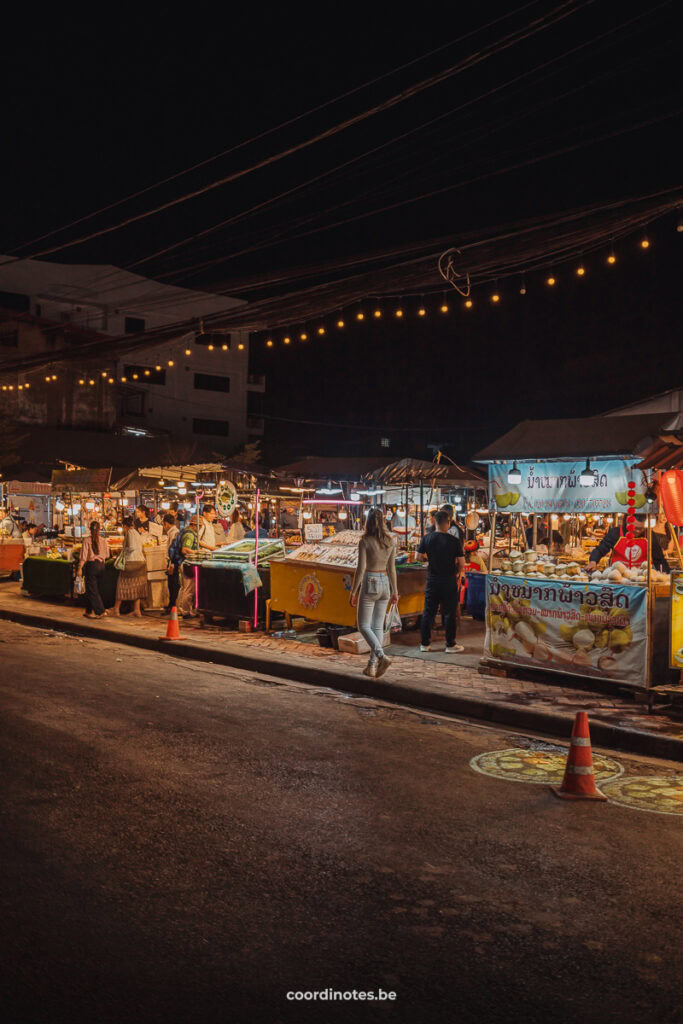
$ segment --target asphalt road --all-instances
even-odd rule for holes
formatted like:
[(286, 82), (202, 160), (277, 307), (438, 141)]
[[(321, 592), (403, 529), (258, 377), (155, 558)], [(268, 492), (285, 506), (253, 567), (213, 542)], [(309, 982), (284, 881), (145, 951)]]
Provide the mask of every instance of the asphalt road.
[[(467, 764), (474, 753), (516, 745), (508, 733), (215, 666), (195, 664), (120, 646), (0, 622), (0, 919), (2, 1016), (6, 1022), (227, 1022), (330, 1021), (672, 1022), (680, 1020), (683, 922), (680, 892), (683, 834), (681, 819), (605, 805), (561, 803), (543, 787), (498, 781), (474, 773)], [(395, 1002), (304, 1003), (287, 1000), (287, 992), (324, 990), (395, 991)], [(677, 771), (680, 765), (644, 765), (645, 772)]]

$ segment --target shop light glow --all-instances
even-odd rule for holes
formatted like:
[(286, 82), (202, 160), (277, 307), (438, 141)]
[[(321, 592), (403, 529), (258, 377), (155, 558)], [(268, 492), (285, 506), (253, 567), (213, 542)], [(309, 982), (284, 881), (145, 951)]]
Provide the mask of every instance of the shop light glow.
[(592, 486), (595, 480), (595, 471), (592, 470), (590, 466), (590, 460), (587, 459), (586, 465), (581, 472), (579, 479), (581, 486)]
[(361, 505), (362, 501), (355, 501), (348, 499), (303, 499), (302, 505), (327, 505), (331, 504), (342, 505)]

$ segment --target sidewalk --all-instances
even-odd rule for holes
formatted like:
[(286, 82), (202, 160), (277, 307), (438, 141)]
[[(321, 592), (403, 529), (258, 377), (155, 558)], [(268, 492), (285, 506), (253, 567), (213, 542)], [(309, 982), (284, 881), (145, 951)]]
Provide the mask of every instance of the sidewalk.
[(169, 655), (220, 664), (425, 709), (429, 709), (544, 733), (568, 740), (576, 710), (589, 711), (592, 738), (595, 745), (683, 762), (683, 721), (661, 713), (650, 715), (629, 696), (608, 695), (552, 682), (542, 682), (480, 674), (475, 656), (466, 656), (467, 664), (458, 663), (457, 656), (437, 656), (428, 660), (395, 654), (401, 647), (392, 648), (392, 665), (387, 675), (376, 681), (361, 674), (366, 659), (293, 640), (272, 638), (261, 633), (243, 634), (217, 626), (201, 627), (195, 619), (180, 622), (181, 640), (165, 644), (166, 618), (152, 612), (137, 620), (129, 616), (99, 620), (83, 618), (83, 610), (64, 601), (32, 598), (22, 593), (17, 583), (0, 583), (0, 618), (160, 651)]

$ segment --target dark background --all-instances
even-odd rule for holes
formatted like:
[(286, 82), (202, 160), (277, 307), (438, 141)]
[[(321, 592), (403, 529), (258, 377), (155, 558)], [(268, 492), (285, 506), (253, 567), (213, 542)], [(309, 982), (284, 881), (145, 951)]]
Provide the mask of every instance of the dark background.
[[(632, 127), (680, 108), (679, 25), (674, 2), (639, 6), (593, 0), (558, 25), (415, 98), (275, 165), (137, 224), (44, 257), (53, 260), (126, 265), (280, 194), (418, 126), (419, 132), (217, 232), (131, 269), (169, 283), (220, 291), (252, 300), (344, 276), (364, 254), (443, 237), (456, 246), (462, 234), (492, 235), (504, 224), (677, 186), (679, 124), (674, 116), (631, 131)], [(3, 62), (5, 160), (1, 161), (2, 251), (30, 256), (173, 198), (291, 145), (409, 86), (557, 6), (536, 3), (497, 6), (424, 4), (404, 10), (388, 4), (301, 8), (192, 8), (177, 19), (165, 12), (145, 20), (109, 11), (110, 21), (27, 20), (9, 27)], [(579, 282), (570, 267), (555, 268), (558, 285), (550, 291), (541, 272), (526, 277), (527, 295), (519, 296), (519, 279), (500, 282), (501, 304), (491, 308), (486, 289), (474, 294), (475, 308), (466, 314), (453, 293), (447, 318), (438, 313), (441, 295), (436, 265), (428, 318), (417, 320), (418, 295), (385, 300), (382, 324), (355, 325), (285, 349), (279, 329), (272, 351), (255, 335), (251, 370), (268, 374), (266, 449), (275, 460), (299, 453), (368, 453), (389, 436), (392, 454), (428, 454), (427, 443), (446, 445), (449, 454), (462, 459), (521, 418), (594, 414), (681, 383), (679, 245), (674, 215), (649, 226), (650, 250), (641, 251), (638, 235), (619, 242), (615, 267), (606, 267), (607, 248), (586, 260), (587, 276)], [(462, 41), (283, 129), (40, 243), (33, 239), (185, 169), (460, 37)], [(414, 203), (415, 196), (536, 157), (533, 164)], [(407, 310), (402, 324), (388, 315), (398, 302)], [(568, 154), (543, 160), (554, 149), (582, 144)], [(516, 85), (499, 86), (546, 63)], [(362, 215), (394, 203), (405, 205), (368, 217)], [(496, 25), (481, 26), (504, 13), (512, 16)]]

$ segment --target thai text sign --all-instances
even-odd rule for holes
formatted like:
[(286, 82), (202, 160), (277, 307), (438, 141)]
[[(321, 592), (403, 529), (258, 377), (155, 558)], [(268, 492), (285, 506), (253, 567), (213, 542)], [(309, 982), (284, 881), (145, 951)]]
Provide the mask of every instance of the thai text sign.
[(487, 600), (485, 651), (497, 660), (590, 677), (611, 679), (630, 685), (645, 686), (647, 681), (647, 591), (645, 587), (589, 584), (559, 581), (534, 582), (517, 577), (488, 575), (486, 585)]
[(583, 460), (574, 462), (522, 462), (517, 465), (522, 477), (520, 484), (508, 483), (508, 474), (513, 468), (513, 463), (489, 464), (489, 495), (491, 503), (499, 510), (510, 512), (622, 513), (627, 511), (628, 484), (634, 482), (636, 492), (636, 510), (642, 510), (645, 504), (646, 478), (642, 471), (634, 469), (636, 462), (619, 460), (591, 461), (590, 468), (595, 471), (593, 481), (588, 487), (580, 483), (580, 475), (586, 464)]

